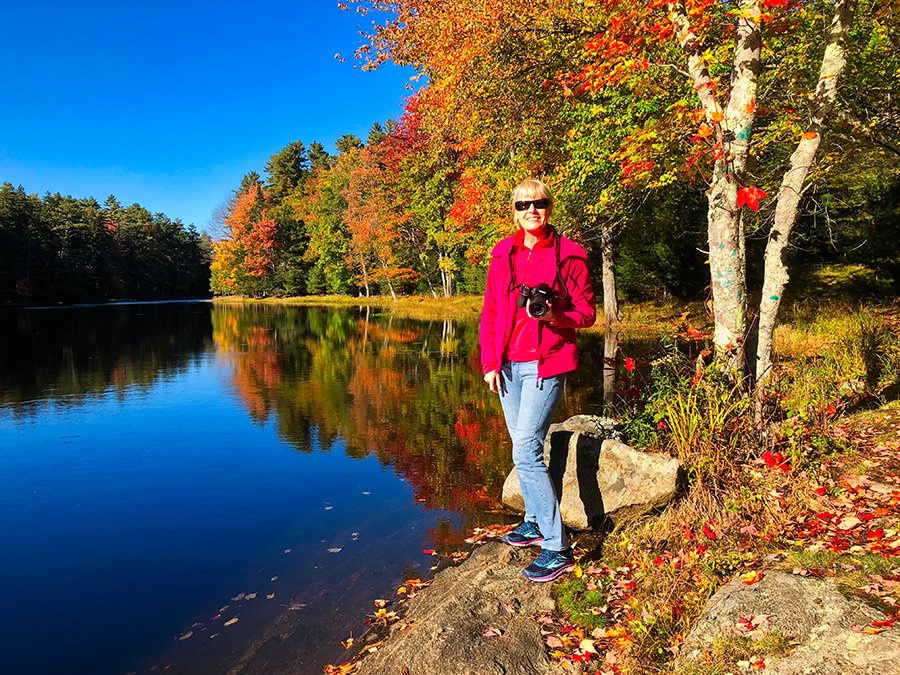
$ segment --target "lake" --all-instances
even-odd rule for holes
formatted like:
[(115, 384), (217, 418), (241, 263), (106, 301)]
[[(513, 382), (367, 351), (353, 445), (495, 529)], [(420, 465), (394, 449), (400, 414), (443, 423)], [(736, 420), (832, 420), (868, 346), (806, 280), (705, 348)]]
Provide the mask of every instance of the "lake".
[[(404, 578), (428, 577), (437, 559), (423, 550), (453, 550), (475, 526), (514, 520), (497, 509), (501, 485), (512, 465), (499, 403), (481, 381), (475, 321), (417, 321), (398, 318), (386, 310), (286, 307), (183, 302), (0, 311), (0, 543), (4, 600), (0, 628), (5, 673), (122, 674), (169, 670), (176, 673), (321, 673), (324, 665), (344, 658), (340, 641), (362, 632), (374, 598), (391, 597)], [(603, 338), (582, 334), (582, 369), (568, 381), (559, 419), (578, 412), (600, 413)]]

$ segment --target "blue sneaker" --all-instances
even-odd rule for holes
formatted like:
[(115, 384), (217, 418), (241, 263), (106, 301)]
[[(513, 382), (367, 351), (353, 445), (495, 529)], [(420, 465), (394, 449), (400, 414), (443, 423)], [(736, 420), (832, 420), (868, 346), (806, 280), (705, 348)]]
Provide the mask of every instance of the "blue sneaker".
[(527, 521), (522, 523), (519, 527), (503, 536), (501, 540), (511, 546), (520, 547), (525, 547), (537, 544), (545, 540), (535, 523)]
[(523, 575), (530, 580), (537, 582), (545, 582), (553, 580), (565, 572), (575, 568), (575, 562), (571, 548), (564, 551), (553, 551), (542, 549), (541, 554), (536, 558), (534, 562), (523, 570)]

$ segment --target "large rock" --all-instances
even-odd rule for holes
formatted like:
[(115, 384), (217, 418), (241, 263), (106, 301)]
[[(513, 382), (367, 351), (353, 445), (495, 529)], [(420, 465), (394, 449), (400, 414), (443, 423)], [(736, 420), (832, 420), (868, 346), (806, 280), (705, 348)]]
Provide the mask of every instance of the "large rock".
[[(549, 658), (541, 637), (540, 626), (532, 617), (535, 613), (554, 607), (549, 584), (534, 584), (521, 577), (521, 569), (532, 561), (535, 551), (515, 549), (498, 543), (488, 543), (474, 551), (471, 557), (458, 567), (447, 569), (437, 574), (432, 586), (419, 592), (412, 600), (404, 620), (410, 626), (394, 632), (378, 651), (363, 658), (355, 672), (361, 675), (436, 675), (561, 675), (565, 671)], [(499, 636), (485, 637), (484, 633), (490, 629), (500, 632)]]
[[(616, 524), (637, 517), (672, 500), (677, 492), (681, 467), (676, 459), (638, 451), (618, 441), (612, 420), (588, 415), (577, 415), (560, 424), (551, 425), (544, 446), (544, 457), (559, 498), (562, 517), (566, 525), (576, 530), (601, 529), (608, 517)], [(517, 472), (513, 469), (505, 481), (502, 494), (502, 502), (514, 510), (525, 511)]]
[(780, 634), (796, 645), (786, 656), (766, 656), (766, 673), (773, 675), (880, 675), (900, 673), (900, 636), (895, 629), (873, 635), (860, 632), (859, 628), (885, 618), (879, 611), (854, 598), (848, 599), (840, 591), (834, 581), (800, 577), (782, 571), (771, 571), (757, 584), (746, 586), (735, 579), (722, 587), (710, 600), (683, 644), (677, 670), (691, 670), (691, 664), (704, 662), (704, 652), (710, 652), (716, 639), (732, 637), (734, 627), (740, 617), (767, 615), (771, 632)]

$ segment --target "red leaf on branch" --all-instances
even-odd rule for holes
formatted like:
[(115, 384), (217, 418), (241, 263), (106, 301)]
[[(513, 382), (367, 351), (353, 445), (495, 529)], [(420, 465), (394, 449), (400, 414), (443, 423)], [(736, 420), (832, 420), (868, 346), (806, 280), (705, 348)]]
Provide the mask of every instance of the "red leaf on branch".
[(759, 200), (768, 197), (767, 193), (755, 186), (751, 186), (738, 189), (737, 194), (737, 204), (738, 208), (746, 206), (751, 210), (755, 212), (759, 211)]
[(633, 372), (636, 367), (636, 363), (634, 358), (630, 357), (626, 357), (624, 361), (624, 366), (625, 370), (629, 372)]

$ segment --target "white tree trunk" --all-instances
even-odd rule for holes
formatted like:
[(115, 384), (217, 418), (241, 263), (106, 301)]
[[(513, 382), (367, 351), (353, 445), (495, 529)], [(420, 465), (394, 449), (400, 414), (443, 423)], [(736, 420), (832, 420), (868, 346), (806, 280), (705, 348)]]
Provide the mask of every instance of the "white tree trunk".
[(846, 65), (846, 42), (856, 8), (857, 0), (836, 0), (834, 14), (828, 34), (809, 124), (791, 157), (777, 196), (774, 223), (766, 246), (764, 276), (759, 312), (759, 333), (756, 355), (757, 401), (761, 402), (765, 393), (765, 387), (771, 376), (773, 336), (783, 293), (789, 278), (785, 257), (791, 233), (796, 221), (798, 206), (805, 182), (821, 141), (821, 137), (835, 104), (839, 81)]
[(620, 323), (620, 317), (617, 296), (617, 288), (615, 274), (615, 259), (613, 241), (613, 226), (609, 224), (603, 224), (600, 229), (601, 233), (601, 258), (604, 323), (608, 333), (611, 327)]
[(688, 71), (709, 123), (716, 131), (716, 139), (722, 149), (721, 157), (715, 161), (708, 199), (708, 229), (709, 255), (715, 326), (714, 337), (717, 358), (726, 362), (732, 370), (743, 371), (745, 364), (744, 341), (747, 330), (746, 268), (744, 233), (740, 210), (737, 206), (738, 183), (745, 168), (756, 114), (755, 96), (761, 67), (760, 58), (761, 51), (760, 10), (758, 0), (741, 0), (735, 38), (735, 48), (728, 101), (723, 112), (716, 95), (716, 83), (710, 76), (682, 1), (678, 0), (667, 5), (688, 63)]

